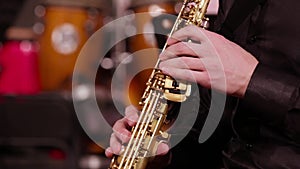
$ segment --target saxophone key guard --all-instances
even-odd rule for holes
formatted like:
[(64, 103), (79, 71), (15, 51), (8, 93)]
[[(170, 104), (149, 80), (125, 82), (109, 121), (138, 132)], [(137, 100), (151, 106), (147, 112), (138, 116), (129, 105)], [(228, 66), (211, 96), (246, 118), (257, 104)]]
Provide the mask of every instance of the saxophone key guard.
[(167, 77), (165, 80), (164, 91), (164, 98), (166, 98), (168, 100), (176, 102), (182, 102), (184, 101), (190, 96), (191, 92), (191, 84), (186, 83), (182, 82), (179, 82), (168, 76)]

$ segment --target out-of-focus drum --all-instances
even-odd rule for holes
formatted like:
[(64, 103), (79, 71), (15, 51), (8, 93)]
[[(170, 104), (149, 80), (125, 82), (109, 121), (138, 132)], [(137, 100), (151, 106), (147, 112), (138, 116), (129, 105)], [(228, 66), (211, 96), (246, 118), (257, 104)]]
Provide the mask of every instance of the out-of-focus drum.
[(39, 41), (40, 45), (39, 62), (39, 67), (42, 90), (53, 90), (70, 89), (73, 69), (78, 55), (83, 45), (92, 34), (103, 25), (103, 15), (101, 12), (100, 13), (103, 1), (101, 0), (48, 0), (45, 4), (45, 14), (43, 18), (44, 26), (44, 31), (41, 35)]
[[(154, 66), (157, 61), (160, 50), (164, 45), (167, 36), (170, 32), (173, 26), (176, 17), (175, 15), (179, 12), (180, 4), (178, 0), (149, 0), (145, 1), (137, 0), (132, 0), (131, 8), (134, 12), (135, 16), (135, 26), (137, 34), (128, 40), (128, 51), (134, 54), (135, 59), (133, 65), (139, 70), (146, 68), (150, 65)], [(138, 74), (131, 83), (129, 89), (129, 97), (132, 104), (138, 103), (139, 100), (144, 90), (144, 85), (148, 79), (151, 71), (148, 70)], [(148, 33), (151, 32), (156, 32), (157, 29), (160, 29), (160, 33), (164, 32), (164, 34), (158, 35), (154, 33)], [(143, 50), (148, 50), (145, 52), (138, 52)], [(161, 31), (162, 28), (165, 31)]]
[(11, 27), (7, 29), (6, 34), (7, 41), (4, 42), (3, 48), (0, 52), (0, 68), (1, 66), (0, 75), (0, 94), (36, 94), (40, 91), (40, 86), (38, 72), (38, 63), (37, 65), (38, 53), (37, 44), (35, 41), (35, 35), (31, 28), (21, 27)]
[[(136, 15), (135, 20), (137, 32), (140, 33), (154, 31), (156, 26), (161, 26), (159, 25), (154, 25), (154, 20), (157, 18), (161, 18), (165, 17), (161, 15), (166, 14), (174, 15), (178, 12), (176, 8), (177, 8), (178, 0), (151, 0), (145, 1), (137, 0), (133, 0), (132, 3), (131, 7), (135, 13)], [(130, 41), (129, 50), (132, 52), (147, 48), (157, 47), (161, 46), (156, 38), (155, 35), (146, 34), (142, 34), (140, 35), (134, 36)], [(170, 18), (166, 17), (162, 26), (168, 31), (170, 31), (173, 25), (172, 21), (168, 20)]]

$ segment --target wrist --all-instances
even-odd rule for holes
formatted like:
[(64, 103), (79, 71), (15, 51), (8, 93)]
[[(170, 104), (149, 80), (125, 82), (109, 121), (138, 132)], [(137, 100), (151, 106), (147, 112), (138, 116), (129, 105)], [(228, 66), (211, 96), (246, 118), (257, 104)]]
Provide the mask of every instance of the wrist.
[(250, 82), (253, 74), (256, 68), (257, 68), (258, 62), (256, 59), (250, 64), (248, 71), (247, 75), (246, 73), (245, 79), (239, 92), (238, 93), (238, 97), (242, 98), (244, 97)]

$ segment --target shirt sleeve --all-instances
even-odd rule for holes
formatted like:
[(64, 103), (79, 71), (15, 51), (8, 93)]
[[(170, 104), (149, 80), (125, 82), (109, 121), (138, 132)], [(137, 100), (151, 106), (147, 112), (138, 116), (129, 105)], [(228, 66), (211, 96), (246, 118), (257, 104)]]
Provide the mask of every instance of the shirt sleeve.
[(257, 113), (263, 123), (268, 125), (277, 127), (293, 140), (296, 140), (300, 142), (300, 80), (299, 75), (293, 75), (259, 64), (254, 72), (249, 84), (243, 100), (243, 104), (246, 105), (246, 108), (251, 111)]

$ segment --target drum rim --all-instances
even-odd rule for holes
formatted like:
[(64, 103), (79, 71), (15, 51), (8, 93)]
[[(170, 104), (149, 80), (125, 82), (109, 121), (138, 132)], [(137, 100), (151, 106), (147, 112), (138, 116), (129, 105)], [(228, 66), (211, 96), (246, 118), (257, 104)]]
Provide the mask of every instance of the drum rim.
[(182, 1), (180, 0), (152, 0), (146, 1), (136, 0), (132, 0), (131, 3), (130, 8), (134, 8), (143, 6), (152, 5), (150, 4), (154, 5), (157, 4), (157, 5), (161, 4), (172, 3), (174, 4), (179, 3)]
[(44, 5), (49, 6), (62, 6), (73, 7), (90, 8), (96, 8), (102, 10), (109, 8), (111, 5), (112, 4), (108, 4), (106, 1), (102, 0), (91, 0), (87, 1), (79, 0), (45, 0), (44, 3)]
[(22, 27), (16, 26), (12, 26), (8, 28), (7, 29), (5, 33), (6, 38), (10, 40), (33, 40), (37, 38), (37, 35), (36, 35), (31, 27)]

